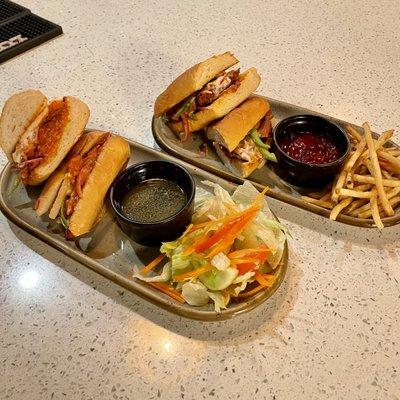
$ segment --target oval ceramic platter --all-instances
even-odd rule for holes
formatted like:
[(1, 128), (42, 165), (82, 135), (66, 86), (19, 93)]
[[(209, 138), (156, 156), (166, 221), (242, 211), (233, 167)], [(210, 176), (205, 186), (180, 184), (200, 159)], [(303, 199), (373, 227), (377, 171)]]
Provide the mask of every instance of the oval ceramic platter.
[[(22, 185), (15, 186), (17, 175), (9, 163), (1, 173), (0, 182), (0, 209), (7, 218), (22, 229), (119, 285), (160, 307), (178, 315), (189, 318), (206, 321), (224, 320), (248, 311), (264, 302), (276, 291), (283, 281), (286, 272), (288, 260), (287, 242), (280, 264), (274, 271), (277, 277), (272, 286), (241, 302), (232, 302), (227, 308), (219, 313), (215, 312), (212, 305), (201, 307), (192, 307), (187, 304), (182, 304), (176, 301), (145, 283), (132, 278), (132, 268), (134, 264), (140, 268), (158, 255), (158, 249), (140, 246), (131, 240), (121, 231), (108, 207), (106, 215), (91, 234), (74, 242), (66, 241), (59, 225), (47, 218), (40, 218), (36, 216), (33, 206), (40, 191), (40, 187), (31, 187), (27, 188)], [(237, 185), (168, 155), (134, 142), (130, 140), (131, 152), (131, 157), (129, 165), (144, 161), (155, 160), (169, 160), (180, 164), (187, 168), (194, 178), (197, 186), (210, 191), (208, 186), (201, 184), (206, 180), (214, 182), (220, 185), (232, 193)]]
[[(155, 140), (162, 149), (170, 154), (187, 162), (235, 183), (242, 183), (244, 179), (235, 175), (227, 169), (217, 156), (212, 146), (208, 145), (206, 155), (199, 148), (206, 142), (206, 138), (201, 132), (192, 134), (187, 142), (181, 143), (162, 118), (153, 118), (152, 129)], [(253, 183), (257, 188), (262, 190), (265, 186), (269, 186), (268, 196), (328, 218), (330, 214), (330, 210), (303, 201), (300, 196), (308, 194), (310, 190), (301, 189), (287, 183), (276, 174), (272, 163), (267, 163), (265, 166), (253, 172), (247, 179)], [(308, 114), (319, 115), (345, 128), (349, 125), (356, 129), (359, 133), (363, 132), (362, 128), (353, 124), (290, 104), (262, 96), (258, 96), (267, 99), (270, 104), (274, 118), (273, 124), (277, 123), (283, 119), (293, 115)], [(336, 221), (360, 227), (375, 227), (372, 219), (365, 219), (339, 214)], [(382, 218), (383, 226), (391, 226), (400, 222), (400, 209), (398, 208), (393, 216)], [(390, 141), (384, 146), (395, 146), (400, 148), (397, 144)]]

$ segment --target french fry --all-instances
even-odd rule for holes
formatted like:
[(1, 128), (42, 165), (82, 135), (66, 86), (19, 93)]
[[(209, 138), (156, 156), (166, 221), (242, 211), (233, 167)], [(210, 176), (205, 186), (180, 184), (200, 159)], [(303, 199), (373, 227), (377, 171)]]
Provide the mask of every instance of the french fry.
[(376, 151), (380, 149), (384, 146), (386, 142), (390, 140), (394, 133), (393, 128), (382, 133), (375, 142), (375, 149)]
[[(364, 183), (369, 183), (374, 184), (375, 182), (374, 178), (372, 176), (368, 176), (355, 174), (353, 175), (353, 179), (355, 182)], [(400, 180), (392, 179), (383, 179), (382, 181), (384, 186), (387, 187), (396, 187), (400, 186)]]
[(395, 157), (394, 156), (383, 151), (379, 150), (378, 153), (378, 157), (386, 161), (391, 166), (391, 170), (392, 170), (397, 173), (400, 173), (400, 160), (399, 160)]
[(366, 184), (362, 184), (355, 187), (354, 190), (355, 190), (359, 192), (364, 192), (371, 189), (373, 185), (372, 185), (368, 183), (364, 183)]
[(301, 199), (311, 204), (314, 204), (324, 208), (331, 209), (332, 209), (333, 206), (331, 202), (324, 201), (310, 197), (306, 196), (302, 196)]
[(347, 131), (351, 137), (353, 139), (358, 142), (361, 142), (362, 138), (362, 137), (356, 130), (356, 129), (349, 125), (346, 126)]
[(372, 192), (370, 191), (359, 191), (351, 189), (346, 189), (342, 188), (339, 193), (340, 195), (341, 196), (357, 198), (369, 198), (372, 196)]
[(372, 195), (370, 199), (370, 205), (371, 209), (372, 217), (375, 223), (375, 224), (379, 230), (382, 230), (384, 226), (380, 217), (378, 206), (378, 194), (376, 189), (375, 187), (372, 191)]
[(400, 148), (387, 143), (393, 135), (393, 130), (387, 130), (375, 139), (372, 138), (372, 134), (368, 123), (363, 123), (364, 137), (353, 126), (345, 126), (352, 141), (352, 151), (339, 172), (332, 186), (322, 191), (310, 194), (301, 198), (305, 201), (330, 210), (330, 219), (336, 220), (340, 214), (361, 218), (372, 218), (376, 227), (380, 230), (385, 226), (381, 218), (395, 214), (393, 208), (400, 204)]
[[(352, 211), (349, 215), (356, 216), (365, 212), (370, 208), (370, 204), (368, 203), (361, 207)], [(400, 187), (398, 187), (391, 189), (387, 194), (387, 196), (388, 200), (392, 199), (400, 193)]]
[(398, 157), (400, 156), (400, 150), (398, 149), (388, 149), (387, 148), (383, 149), (384, 152), (393, 156), (397, 158)]
[(353, 201), (353, 198), (349, 197), (340, 201), (332, 210), (329, 217), (330, 220), (336, 220), (339, 213)]
[[(358, 218), (369, 218), (372, 216), (372, 212), (371, 208), (370, 208), (365, 211), (364, 212), (357, 215)], [(389, 201), (392, 206), (393, 207), (397, 206), (400, 202), (400, 196), (396, 196), (392, 198)], [(378, 205), (378, 209), (380, 214), (380, 216), (383, 211), (382, 205)]]
[[(382, 133), (377, 140), (373, 140), (375, 151), (376, 151), (382, 148), (387, 141), (391, 138), (393, 134), (393, 130), (389, 130)], [(369, 149), (367, 148), (361, 155), (357, 161), (354, 166), (354, 170), (358, 170), (356, 169), (365, 162), (365, 160), (369, 158)]]
[(386, 214), (390, 216), (394, 214), (394, 211), (387, 198), (382, 181), (382, 175), (374, 145), (370, 128), (368, 123), (364, 123), (363, 126), (365, 134), (365, 138), (368, 146), (372, 169), (372, 174), (376, 181), (376, 185), (379, 197)]
[(364, 205), (368, 202), (368, 199), (356, 199), (346, 208), (345, 212), (346, 214), (351, 215), (352, 211)]
[(352, 173), (350, 172), (349, 171), (346, 175), (345, 184), (346, 188), (352, 189), (354, 188), (354, 184), (352, 176)]
[(382, 172), (382, 176), (387, 180), (389, 180), (393, 179), (393, 177), (389, 172), (384, 169), (382, 169), (381, 172)]
[(332, 189), (332, 199), (331, 199), (333, 203), (337, 203), (339, 198), (339, 192), (340, 190), (343, 186), (345, 182), (346, 176), (347, 174), (345, 170), (342, 170), (337, 178), (337, 180), (335, 184)]
[(344, 166), (343, 170), (347, 172), (349, 172), (352, 168), (360, 156), (363, 152), (366, 145), (366, 138), (362, 137), (361, 141), (357, 143), (355, 151), (352, 153), (345, 163)]

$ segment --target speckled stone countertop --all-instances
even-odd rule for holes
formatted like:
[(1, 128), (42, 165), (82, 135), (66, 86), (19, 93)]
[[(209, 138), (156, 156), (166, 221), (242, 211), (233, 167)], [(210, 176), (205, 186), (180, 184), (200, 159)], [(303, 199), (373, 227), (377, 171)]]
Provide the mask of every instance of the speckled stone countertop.
[[(290, 262), (287, 279), (272, 299), (248, 314), (223, 323), (204, 323), (183, 319), (163, 311), (119, 287), (26, 234), (0, 215), (0, 399), (7, 399), (236, 399), (400, 399), (400, 299), (399, 292), (400, 226), (386, 229), (384, 233), (342, 225), (272, 200), (271, 207), (290, 228)], [(59, 1), (19, 0), (41, 16), (63, 25), (65, 35), (0, 65), (0, 103), (17, 90), (40, 87), (49, 97), (70, 94), (84, 99), (91, 108), (90, 126), (114, 131), (150, 146), (154, 145), (150, 127), (153, 100), (180, 71), (214, 53), (232, 49), (245, 66), (256, 65), (263, 77), (259, 93), (357, 123), (369, 120), (376, 131), (399, 127), (400, 3), (396, 0), (312, 1), (221, 1), (215, 2), (70, 0)], [(0, 155), (0, 167), (5, 166), (5, 157)], [(400, 142), (398, 131), (395, 140)]]

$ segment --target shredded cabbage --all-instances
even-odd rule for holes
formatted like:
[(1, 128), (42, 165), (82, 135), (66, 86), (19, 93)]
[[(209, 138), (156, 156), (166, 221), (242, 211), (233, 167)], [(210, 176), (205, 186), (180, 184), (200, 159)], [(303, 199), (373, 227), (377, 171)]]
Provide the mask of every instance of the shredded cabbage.
[[(246, 228), (242, 233), (243, 240), (237, 240), (237, 247), (241, 249), (254, 247), (262, 245), (266, 245), (271, 251), (267, 259), (268, 264), (274, 269), (278, 266), (282, 256), (286, 239), (286, 228), (276, 220), (268, 206), (264, 197), (262, 204), (262, 212), (258, 213), (255, 221)], [(247, 208), (254, 200), (259, 193), (257, 189), (249, 182), (245, 181), (243, 185), (238, 186), (232, 196), (232, 200)]]
[(221, 271), (217, 269), (214, 269), (205, 273), (200, 276), (200, 281), (209, 289), (215, 291), (223, 290), (230, 286), (238, 274), (238, 270), (235, 268), (228, 268), (225, 270)]
[(203, 306), (207, 304), (209, 300), (209, 296), (207, 290), (205, 286), (199, 282), (187, 282), (182, 285), (182, 296), (189, 305), (196, 306)]
[(228, 304), (230, 300), (230, 298), (229, 294), (226, 294), (222, 292), (208, 292), (208, 296), (213, 300), (214, 304), (214, 308), (216, 312), (220, 312), (222, 308), (223, 309), (226, 309)]
[(152, 276), (153, 277), (148, 277), (141, 275), (139, 271), (135, 270), (133, 276), (136, 278), (146, 282), (168, 282), (171, 278), (171, 262), (167, 262), (164, 266), (162, 271), (160, 275)]
[(225, 270), (230, 266), (231, 262), (231, 261), (224, 253), (220, 252), (221, 253), (217, 253), (211, 260), (211, 265), (217, 269), (221, 271)]
[[(228, 218), (232, 222), (231, 216), (241, 212), (254, 205), (255, 200), (259, 194), (258, 190), (248, 181), (237, 187), (232, 196), (220, 186), (214, 183), (206, 181), (202, 185), (213, 190), (213, 194), (201, 187), (197, 190), (195, 202), (195, 211), (192, 219), (193, 229), (188, 231), (181, 237), (174, 241), (163, 243), (160, 250), (169, 260), (158, 276), (147, 277), (134, 273), (136, 278), (149, 282), (167, 282), (190, 306), (205, 306), (211, 299), (217, 313), (228, 306), (231, 296), (236, 297), (247, 288), (248, 284), (255, 281), (255, 271), (249, 270), (249, 265), (259, 273), (271, 273), (279, 265), (284, 249), (287, 231), (285, 227), (277, 221), (268, 206), (266, 200), (262, 198), (261, 209), (245, 227), (238, 230), (232, 246), (228, 240), (228, 248), (222, 246), (220, 251), (211, 258), (207, 257), (209, 250), (214, 248), (225, 240), (225, 233), (214, 241), (210, 238), (218, 231), (223, 232), (224, 224), (221, 219)], [(258, 257), (252, 258), (252, 249), (258, 249), (268, 247), (267, 259), (264, 265), (254, 264)], [(237, 260), (233, 254), (230, 259), (226, 254), (242, 249), (250, 249), (248, 253), (251, 261)], [(206, 249), (198, 244), (207, 242), (211, 240)]]
[(256, 274), (252, 271), (248, 271), (248, 272), (242, 275), (237, 276), (233, 282), (233, 285), (238, 285), (233, 288), (233, 294), (236, 296), (246, 288), (247, 284), (253, 281), (252, 277)]
[(183, 252), (178, 254), (173, 254), (171, 259), (172, 267), (172, 276), (178, 275), (192, 270), (204, 266), (206, 262), (204, 258), (196, 254), (194, 254), (187, 256), (183, 255)]

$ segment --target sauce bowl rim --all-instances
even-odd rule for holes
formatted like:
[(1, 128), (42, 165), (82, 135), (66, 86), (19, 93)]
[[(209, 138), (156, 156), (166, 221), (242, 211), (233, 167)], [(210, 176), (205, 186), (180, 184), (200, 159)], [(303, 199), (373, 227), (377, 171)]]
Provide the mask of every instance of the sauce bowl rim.
[[(196, 185), (194, 179), (187, 169), (177, 163), (163, 160), (151, 160), (137, 163), (132, 165), (120, 173), (115, 179), (110, 188), (110, 200), (113, 211), (125, 222), (138, 226), (148, 227), (153, 226), (164, 225), (170, 223), (186, 210), (194, 200)], [(151, 164), (168, 164), (179, 168), (186, 176), (190, 184), (190, 194), (181, 209), (167, 218), (158, 221), (150, 222), (138, 221), (130, 218), (123, 213), (119, 206), (117, 206), (115, 199), (115, 192), (116, 188), (126, 176), (131, 174), (136, 169)], [(172, 181), (174, 182), (186, 193), (186, 192), (178, 182)], [(168, 180), (167, 178), (157, 177), (150, 179), (163, 179)], [(143, 182), (148, 179), (144, 179), (139, 182)]]
[[(283, 119), (274, 127), (273, 132), (273, 141), (275, 146), (283, 156), (293, 163), (303, 167), (314, 169), (333, 166), (342, 164), (347, 157), (351, 149), (351, 145), (349, 137), (342, 127), (331, 121), (323, 117), (317, 115), (309, 114), (301, 114), (297, 115), (294, 115)], [(310, 120), (314, 120), (318, 121), (323, 122), (340, 131), (345, 140), (345, 150), (342, 155), (338, 159), (328, 163), (318, 164), (309, 163), (297, 160), (287, 154), (278, 143), (277, 134), (284, 124), (291, 120), (295, 120), (297, 119)]]

